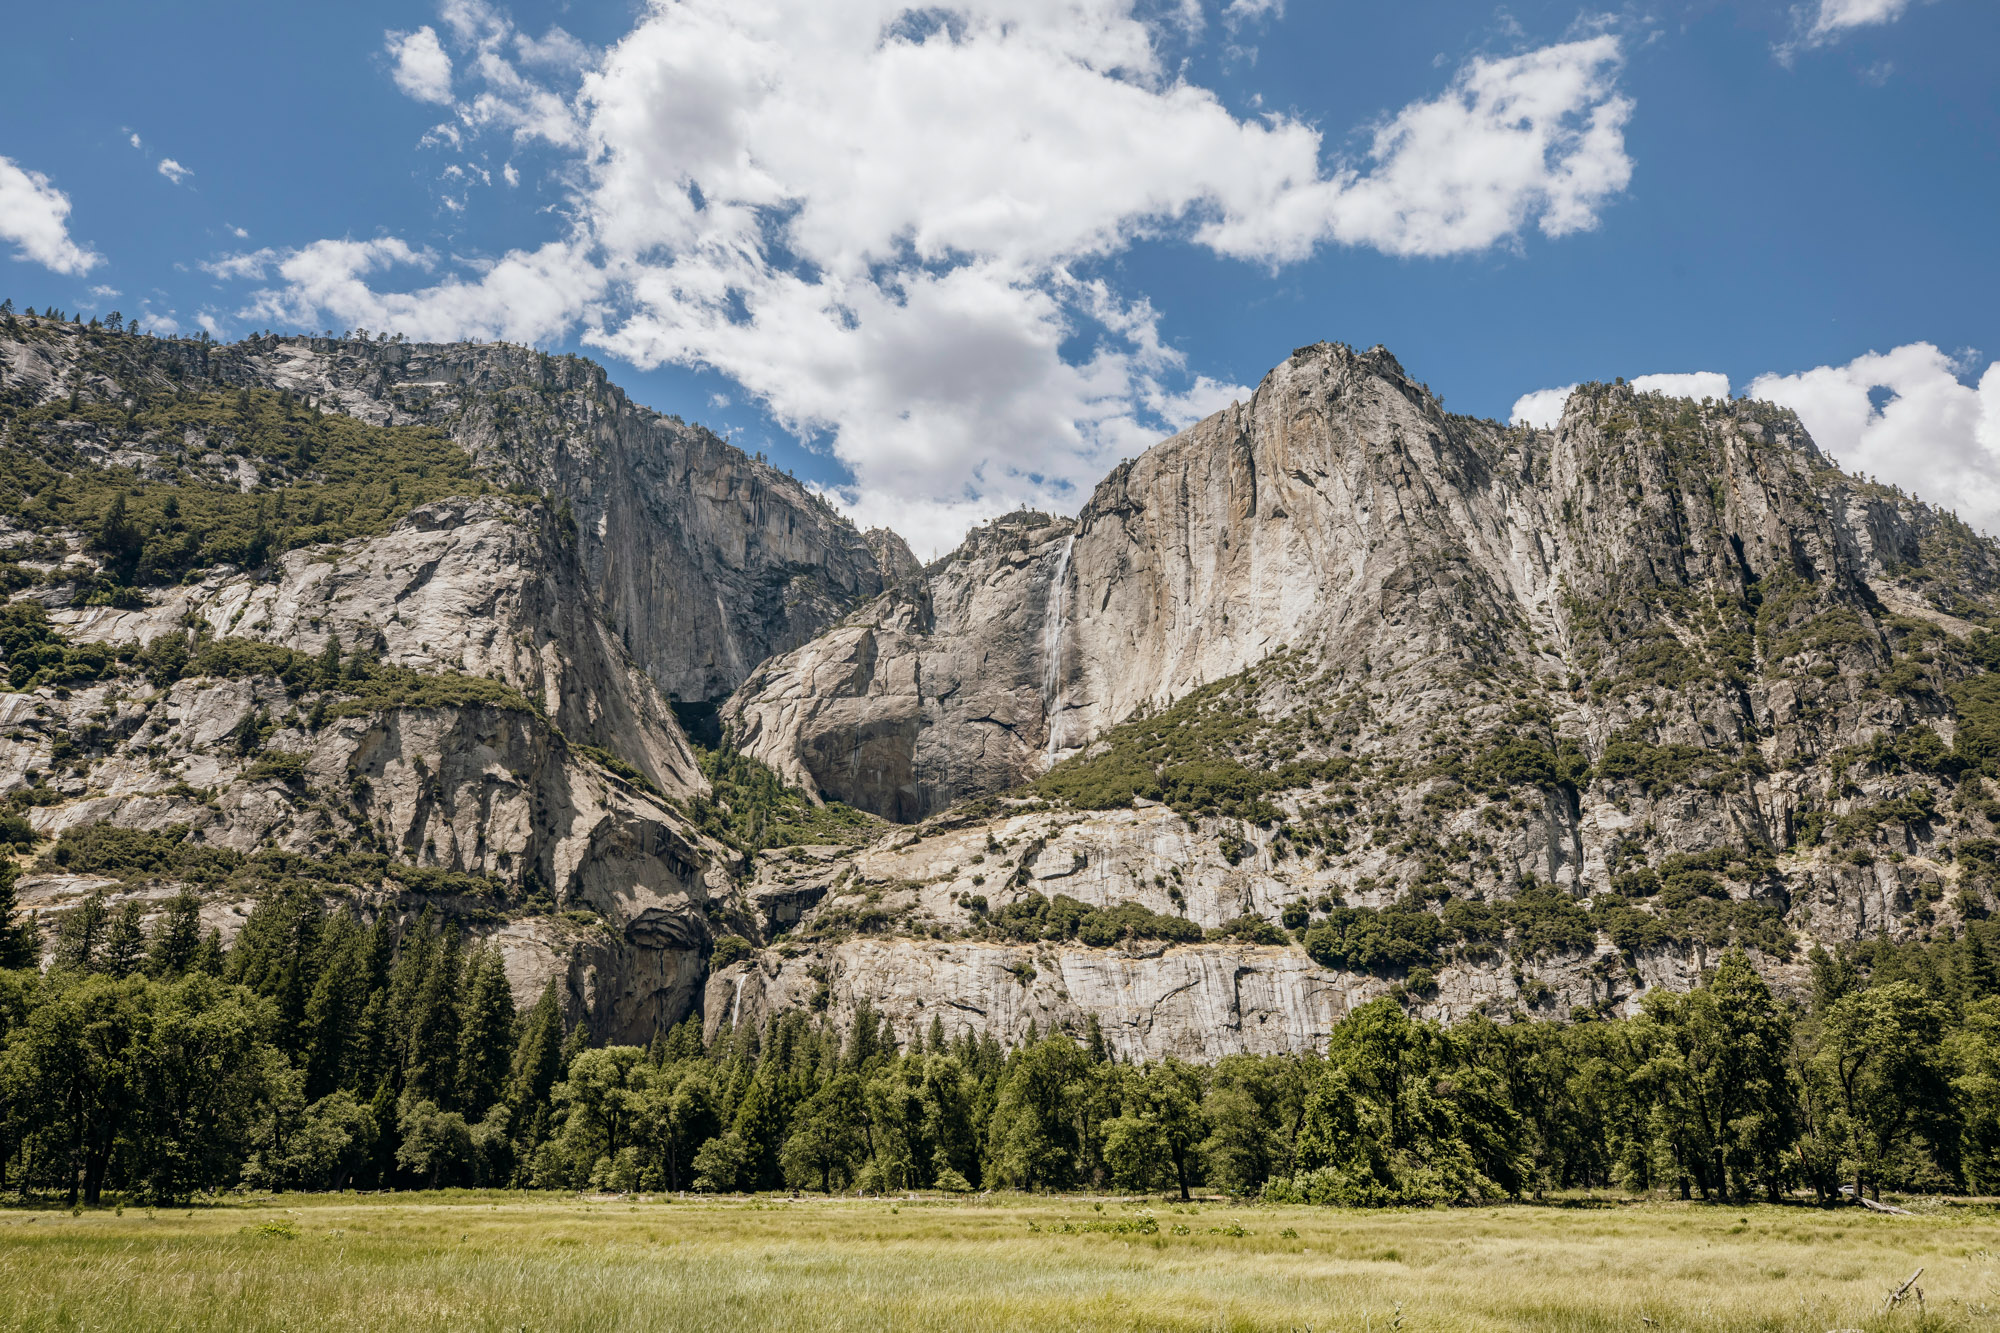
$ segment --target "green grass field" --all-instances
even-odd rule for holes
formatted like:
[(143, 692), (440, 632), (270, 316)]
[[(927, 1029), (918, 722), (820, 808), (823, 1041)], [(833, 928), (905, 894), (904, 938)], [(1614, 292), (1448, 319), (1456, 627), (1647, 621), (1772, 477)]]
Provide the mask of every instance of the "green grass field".
[[(0, 1211), (0, 1320), (7, 1329), (531, 1329), (892, 1329), (1479, 1330), (2000, 1329), (2000, 1214), (1989, 1208), (1947, 1207), (1908, 1218), (1775, 1207), (1728, 1208), (1651, 1204), (1374, 1213), (1240, 1206), (1062, 1200), (785, 1201), (640, 1200), (457, 1193), (390, 1196), (291, 1196), (191, 1210)], [(1884, 1296), (1921, 1264), (1925, 1303), (1883, 1313)]]

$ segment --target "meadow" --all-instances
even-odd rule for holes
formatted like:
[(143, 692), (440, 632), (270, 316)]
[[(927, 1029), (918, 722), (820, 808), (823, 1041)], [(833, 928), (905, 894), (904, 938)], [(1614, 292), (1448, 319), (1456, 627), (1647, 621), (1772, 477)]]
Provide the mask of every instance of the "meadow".
[[(1323, 1330), (1927, 1330), (2000, 1328), (2000, 1214), (1989, 1207), (1937, 1205), (1907, 1217), (1789, 1207), (1607, 1202), (1481, 1209), (1364, 1211), (1066, 1197), (880, 1200), (640, 1198), (457, 1192), (389, 1195), (282, 1195), (186, 1209), (0, 1211), (0, 1318), (8, 1329), (173, 1330), (299, 1329), (492, 1330), (758, 1329)], [(1885, 1312), (1883, 1299), (1921, 1265), (1923, 1294)]]

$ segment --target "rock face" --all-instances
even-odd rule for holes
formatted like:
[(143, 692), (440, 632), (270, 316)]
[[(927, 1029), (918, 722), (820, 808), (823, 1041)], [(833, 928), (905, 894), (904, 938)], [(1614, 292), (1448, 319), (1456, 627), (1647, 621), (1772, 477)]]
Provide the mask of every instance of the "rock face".
[(93, 607), (59, 612), (57, 618), (82, 639), (144, 643), (195, 624), (217, 637), (239, 636), (318, 654), (331, 635), (345, 653), (373, 649), (387, 665), (489, 676), (521, 690), (568, 735), (618, 753), (670, 794), (687, 795), (703, 786), (692, 756), (663, 696), (597, 612), (588, 575), (545, 507), (495, 497), (442, 501), (417, 509), (382, 537), (292, 552), (257, 574), (223, 573), (162, 594), (140, 611)]
[[(421, 873), (399, 881), (363, 867), (356, 889), (367, 910), (436, 908), (497, 940), (527, 1003), (554, 976), (576, 1012), (603, 1038), (642, 1040), (696, 1002), (709, 930), (709, 898), (730, 888), (716, 848), (691, 831), (677, 810), (576, 753), (535, 712), (499, 707), (388, 707), (340, 717), (314, 728), (300, 715), (308, 700), (271, 677), (183, 679), (158, 693), (103, 683), (67, 696), (0, 694), (0, 791), (18, 791), (52, 768), (57, 741), (82, 750), (82, 775), (61, 779), (69, 800), (30, 809), (31, 824), (47, 838), (96, 826), (182, 835), (188, 847), (235, 857), (211, 865), (208, 919), (230, 937), (264, 878), (256, 869), (275, 854), (333, 858), (370, 850)], [(24, 906), (43, 911), (67, 907), (97, 887), (154, 902), (174, 893), (184, 873), (163, 865), (149, 878), (41, 875), (24, 880)], [(257, 716), (283, 719), (251, 755), (236, 739)], [(581, 913), (577, 920), (535, 916), (536, 907)], [(297, 756), (296, 768), (271, 772), (273, 756)]]
[(767, 656), (799, 645), (916, 564), (893, 532), (860, 533), (798, 482), (702, 430), (633, 404), (593, 363), (500, 345), (361, 343), (347, 340), (284, 339), (250, 343), (231, 375), (332, 399), (352, 415), (383, 424), (442, 424), (482, 467), (509, 484), (560, 497), (570, 505), (583, 579), (632, 655), (668, 696), (689, 701), (721, 699)]
[[(1398, 722), (1459, 711), (1470, 672), (1513, 670), (1545, 692), (1603, 647), (1603, 632), (1568, 605), (1651, 588), (1743, 596), (1782, 568), (1808, 582), (1814, 608), (1880, 615), (1883, 597), (1929, 607), (1941, 596), (1990, 594), (1997, 570), (1991, 545), (1962, 540), (1963, 568), (1924, 568), (1924, 586), (1901, 590), (1889, 572), (1919, 566), (1925, 541), (1952, 535), (1953, 523), (1921, 505), (1843, 476), (1824, 461), (1792, 417), (1758, 405), (1726, 405), (1689, 423), (1717, 472), (1698, 476), (1660, 448), (1657, 428), (1641, 428), (1629, 389), (1576, 398), (1556, 432), (1516, 430), (1448, 414), (1382, 349), (1360, 354), (1324, 344), (1304, 349), (1269, 375), (1253, 396), (1151, 450), (1106, 478), (1074, 524), (1022, 514), (982, 528), (917, 583), (884, 595), (811, 644), (765, 663), (727, 705), (746, 748), (804, 786), (907, 822), (1035, 775), (1138, 709), (1158, 706), (1293, 647), (1352, 681), (1393, 682)], [(1564, 708), (1579, 729), (1605, 735), (1621, 721), (1615, 700), (1609, 708)]]
[[(701, 431), (635, 408), (588, 363), (497, 347), (264, 339), (231, 346), (128, 339), (40, 321), (0, 335), (0, 369), (13, 403), (72, 404), (33, 447), (76, 466), (122, 468), (157, 485), (218, 484), (252, 492), (300, 478), (298, 458), (268, 458), (231, 440), (137, 432), (75, 408), (227, 389), (276, 389), (370, 423), (442, 427), (473, 456), (478, 493), (417, 506), (380, 535), (295, 550), (252, 572), (226, 567), (110, 605), (79, 595), (100, 567), (91, 534), (48, 524), (0, 531), (69, 640), (150, 649), (166, 641), (249, 640), (316, 657), (328, 646), (445, 684), (441, 697), (363, 707), (338, 685), (245, 672), (220, 677), (135, 667), (92, 687), (0, 696), (0, 794), (33, 788), (33, 826), (47, 837), (96, 826), (173, 834), (238, 868), (203, 880), (210, 923), (232, 936), (271, 856), (312, 857), (365, 912), (433, 907), (502, 947), (522, 1004), (552, 978), (599, 1039), (644, 1040), (698, 1003), (709, 939), (730, 920), (735, 853), (694, 831), (681, 802), (708, 790), (666, 697), (721, 695), (774, 646), (802, 640), (882, 581), (878, 557), (903, 572), (914, 562), (893, 534), (858, 534), (791, 480)], [(176, 893), (185, 872), (163, 864), (150, 873), (52, 874), (30, 867), (28, 907), (61, 910), (95, 887), (148, 901)], [(491, 681), (525, 697), (468, 705)]]
[[(1791, 415), (1763, 404), (1675, 402), (1608, 384), (1578, 390), (1556, 431), (1517, 430), (1447, 414), (1384, 351), (1304, 348), (1239, 403), (1110, 475), (1074, 523), (1021, 514), (979, 530), (953, 555), (753, 674), (723, 711), (745, 747), (808, 789), (920, 826), (856, 857), (846, 877), (768, 863), (759, 873), (796, 898), (817, 873), (824, 894), (791, 928), (801, 950), (742, 977), (744, 996), (793, 995), (803, 966), (831, 979), (830, 1012), (863, 998), (903, 1019), (914, 1004), (985, 1009), (1017, 1036), (1030, 1015), (1077, 1018), (1059, 996), (1201, 995), (1199, 1020), (1146, 1018), (1147, 1002), (1105, 999), (1131, 1051), (1258, 1049), (1269, 1039), (1309, 1045), (1328, 1012), (1288, 1002), (1231, 1007), (1203, 963), (1217, 944), (1096, 958), (1121, 981), (1086, 981), (1069, 945), (1013, 992), (993, 980), (1051, 945), (1008, 944), (999, 915), (1036, 895), (1105, 908), (1127, 902), (1216, 931), (1240, 917), (1310, 922), (1339, 907), (1424, 909), (1459, 900), (1502, 914), (1524, 883), (1588, 912), (1582, 936), (1545, 948), (1522, 916), (1487, 937), (1453, 930), (1410, 1002), (1430, 1015), (1632, 1005), (1647, 985), (1686, 986), (1716, 950), (1743, 941), (1782, 983), (1799, 984), (1809, 944), (1945, 930), (1993, 904), (1994, 785), (1981, 771), (1996, 721), (1983, 692), (1996, 656), (1973, 624), (1995, 612), (1996, 549), (1943, 513), (1832, 468)], [(1361, 978), (1290, 956), (1326, 992), (1359, 999), (1403, 978), (1400, 968)], [(939, 813), (1032, 780), (1043, 798)], [(880, 934), (981, 941), (889, 948)]]
[[(28, 909), (55, 913), (96, 889), (152, 903), (199, 882), (206, 921), (230, 935), (265, 882), (305, 867), (366, 913), (434, 908), (501, 949), (522, 1003), (552, 980), (596, 1038), (640, 1042), (701, 1004), (710, 1030), (806, 1005), (844, 1027), (866, 1006), (897, 1024), (1021, 1037), (1094, 1020), (1123, 1056), (1203, 1058), (1314, 1047), (1353, 1005), (1392, 992), (1430, 1018), (1631, 1010), (1647, 988), (1689, 986), (1718, 950), (1742, 942), (1781, 985), (1800, 986), (1810, 944), (1941, 931), (1992, 907), (1999, 856), (2000, 648), (1982, 627), (2000, 608), (2000, 553), (1944, 514), (1830, 467), (1790, 415), (1758, 403), (1688, 404), (1600, 384), (1578, 389), (1554, 432), (1452, 417), (1384, 351), (1303, 348), (1239, 403), (1113, 472), (1074, 521), (1020, 513), (982, 527), (950, 558), (921, 568), (893, 533), (857, 533), (796, 482), (701, 431), (633, 406), (589, 363), (510, 348), (313, 339), (147, 345), (145, 358), (71, 325), (0, 342), (8, 401), (78, 402), (50, 456), (159, 483), (263, 493), (305, 464), (207, 440), (135, 435), (131, 375), (161, 375), (175, 394), (269, 387), (371, 423), (438, 427), (471, 455), (473, 482), (353, 538), (126, 596), (102, 585), (97, 537), (10, 500), (6, 572), (73, 642), (130, 647), (116, 673), (0, 694), (0, 794), (25, 792), (39, 847), (21, 884)], [(716, 840), (712, 792), (671, 708), (734, 692), (720, 711), (733, 741), (798, 786), (906, 824), (870, 845), (737, 849)], [(331, 640), (404, 683), (393, 689), (290, 665), (177, 667), (154, 650), (233, 637), (317, 658)], [(102, 825), (194, 850), (140, 865), (90, 859), (78, 835)], [(1384, 964), (1334, 926), (1427, 921), (1427, 953)], [(751, 957), (708, 975), (713, 939), (742, 935)]]

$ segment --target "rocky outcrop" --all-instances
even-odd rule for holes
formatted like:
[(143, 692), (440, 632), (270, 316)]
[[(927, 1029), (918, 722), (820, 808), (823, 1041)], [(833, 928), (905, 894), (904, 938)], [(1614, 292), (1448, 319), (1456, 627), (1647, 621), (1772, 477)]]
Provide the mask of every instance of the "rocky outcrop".
[[(1287, 1002), (1233, 1009), (1201, 959), (1268, 956), (1244, 942), (1094, 951), (1065, 940), (1010, 945), (1001, 913), (1062, 894), (1088, 909), (1130, 905), (1217, 933), (1243, 918), (1298, 928), (1343, 907), (1430, 910), (1465, 902), (1492, 924), (1526, 886), (1585, 913), (1559, 945), (1537, 943), (1533, 921), (1447, 929), (1433, 967), (1349, 975), (1282, 951), (1303, 987), (1356, 1000), (1410, 981), (1405, 999), (1427, 1015), (1632, 1009), (1648, 986), (1687, 986), (1719, 948), (1745, 942), (1769, 976), (1798, 990), (1810, 945), (1945, 932), (1995, 903), (1990, 844), (2000, 829), (2000, 790), (1979, 770), (1996, 722), (1978, 698), (1993, 653), (1975, 627), (2000, 606), (2000, 556), (1950, 516), (1830, 466), (1788, 412), (1748, 402), (1693, 404), (1598, 384), (1577, 391), (1556, 431), (1513, 429), (1447, 414), (1387, 353), (1304, 348), (1240, 403), (1117, 470), (1074, 522), (1020, 514), (981, 528), (958, 552), (752, 676), (723, 711), (744, 745), (804, 787), (919, 826), (886, 838), (841, 869), (767, 862), (758, 892), (812, 900), (795, 921), (766, 920), (776, 947), (731, 981), (754, 1009), (817, 978), (836, 1017), (865, 1000), (905, 1021), (919, 994), (933, 1011), (990, 1012), (1003, 1030), (1115, 1013), (1132, 1052), (1258, 1049), (1235, 1015), (1303, 1047), (1326, 1020)], [(1189, 995), (1198, 1015), (1160, 1018), (1152, 996)], [(999, 803), (962, 804), (1040, 778), (1037, 791)]]
[[(1129, 1062), (1172, 1056), (1209, 1062), (1231, 1055), (1300, 1053), (1322, 1049), (1332, 1028), (1350, 1009), (1391, 993), (1392, 983), (1377, 977), (1323, 969), (1295, 950), (1231, 944), (1209, 944), (1140, 951), (891, 939), (859, 939), (826, 948), (772, 952), (718, 971), (707, 982), (703, 1016), (710, 1039), (727, 1025), (762, 1025), (771, 1014), (798, 1008), (822, 1010), (843, 1031), (863, 1009), (887, 1018), (902, 1039), (929, 1032), (935, 1019), (949, 1038), (991, 1036), (1006, 1046), (1063, 1029), (1081, 1037), (1094, 1017), (1110, 1050)], [(1545, 970), (1530, 990), (1500, 967), (1446, 966), (1432, 995), (1412, 1000), (1415, 1012), (1443, 1022), (1524, 1005), (1554, 1015), (1602, 1005), (1615, 952), (1605, 949), (1570, 958)], [(1703, 961), (1691, 952), (1651, 957), (1639, 981), (1684, 990), (1698, 976)]]
[[(1752, 403), (1683, 409), (1609, 385), (1578, 395), (1556, 432), (1527, 431), (1447, 414), (1387, 353), (1307, 347), (1268, 376), (1254, 395), (1123, 465), (1103, 482), (1074, 524), (1021, 514), (981, 529), (918, 583), (882, 596), (812, 643), (763, 665), (726, 707), (745, 747), (804, 786), (895, 819), (911, 820), (1016, 783), (1079, 751), (1111, 725), (1292, 648), (1323, 672), (1315, 686), (1330, 701), (1353, 687), (1385, 695), (1374, 721), (1406, 730), (1454, 717), (1498, 720), (1508, 706), (1476, 696), (1479, 676), (1500, 673), (1549, 702), (1562, 726), (1601, 740), (1629, 719), (1618, 700), (1570, 700), (1567, 683), (1602, 664), (1606, 627), (1576, 609), (1652, 589), (1728, 598), (1741, 610), (1776, 571), (1795, 571), (1812, 592), (1801, 616), (1844, 607), (1872, 620), (1884, 594), (1932, 609), (1957, 597), (1990, 598), (1999, 568), (1992, 548), (1919, 503), (1845, 477), (1825, 462), (1790, 415)], [(1652, 632), (1676, 634), (1657, 606), (1643, 610)], [(1950, 544), (1953, 557), (1925, 563), (1924, 545)], [(1369, 746), (1404, 748), (1375, 733)]]
[[(229, 934), (273, 857), (313, 858), (364, 913), (436, 908), (500, 948), (523, 1003), (552, 980), (597, 1037), (640, 1042), (702, 1003), (710, 1030), (801, 1005), (844, 1027), (867, 1006), (907, 1033), (932, 1021), (1008, 1040), (1094, 1020), (1125, 1057), (1307, 1050), (1353, 1005), (1389, 993), (1430, 1017), (1631, 1011), (1650, 987), (1684, 987), (1729, 942), (1749, 943), (1767, 974), (1797, 988), (1809, 944), (1944, 931), (1993, 904), (2000, 792), (1981, 770), (2000, 733), (1984, 693), (2000, 568), (1993, 546), (1922, 504), (1831, 468), (1789, 415), (1755, 403), (1694, 404), (1585, 385), (1552, 432), (1452, 417), (1384, 351), (1302, 348), (1251, 396), (1115, 471), (1074, 520), (1019, 513), (982, 527), (948, 559), (921, 569), (893, 533), (857, 533), (796, 482), (698, 430), (634, 407), (589, 363), (510, 348), (262, 338), (228, 349), (176, 341), (152, 357), (177, 384), (271, 386), (370, 421), (442, 428), (477, 461), (470, 493), (414, 507), (385, 531), (146, 593), (85, 596), (97, 564), (85, 532), (0, 530), (71, 638), (115, 645), (233, 637), (353, 655), (455, 684), (398, 701), (300, 675), (147, 676), (149, 653), (100, 683), (0, 696), (0, 793), (33, 787), (34, 828), (174, 830), (213, 852), (204, 917)], [(696, 831), (717, 812), (672, 709), (736, 690), (721, 714), (735, 742), (802, 788), (906, 823), (868, 846), (768, 847), (747, 859)], [(187, 440), (129, 439), (106, 414), (61, 426), (78, 466), (119, 466), (156, 482), (262, 488), (295, 464)], [(118, 401), (116, 349), (75, 331), (0, 348), (13, 390)], [(1305, 940), (1344, 909), (1395, 908), (1441, 922), (1431, 966), (1361, 961)], [(188, 875), (36, 860), (22, 884), (30, 907), (57, 911), (97, 888), (155, 901)], [(707, 977), (712, 936), (745, 935), (752, 957)], [(1092, 912), (1127, 926), (1076, 928)]]
[[(265, 878), (257, 869), (282, 854), (334, 860), (332, 873), (350, 876), (366, 912), (433, 906), (500, 944), (526, 1004), (551, 976), (562, 976), (576, 1013), (605, 1038), (642, 1040), (695, 1003), (709, 936), (708, 903), (731, 887), (720, 849), (702, 839), (662, 800), (577, 754), (536, 713), (500, 707), (389, 707), (333, 718), (315, 728), (303, 715), (310, 701), (273, 678), (183, 680), (156, 692), (123, 680), (69, 693), (0, 694), (0, 791), (16, 791), (58, 772), (42, 792), (63, 798), (28, 808), (34, 830), (48, 838), (97, 826), (179, 835), (190, 849), (212, 849), (223, 858), (113, 868), (113, 874), (32, 873), (24, 882), (24, 906), (47, 911), (67, 907), (98, 887), (153, 902), (191, 881), (211, 885), (206, 917), (230, 937)], [(276, 724), (252, 751), (239, 740), (259, 716)], [(373, 868), (339, 860), (352, 851), (383, 855)], [(59, 744), (76, 757), (65, 766), (54, 764)]]
[(544, 507), (493, 497), (442, 501), (417, 509), (382, 537), (291, 552), (262, 572), (218, 572), (197, 584), (161, 591), (145, 609), (79, 608), (57, 613), (57, 620), (79, 638), (144, 644), (194, 626), (216, 637), (244, 637), (318, 655), (332, 637), (344, 654), (371, 651), (389, 665), (493, 677), (527, 694), (567, 735), (617, 752), (669, 793), (688, 794), (702, 782), (666, 700), (594, 610), (586, 576)]
[(383, 424), (439, 424), (501, 483), (561, 499), (574, 522), (577, 562), (605, 620), (662, 691), (677, 699), (697, 701), (725, 697), (764, 658), (806, 642), (863, 598), (875, 595), (916, 565), (906, 546), (892, 532), (861, 533), (800, 482), (701, 429), (634, 404), (593, 362), (502, 345), (374, 343), (325, 339), (280, 339), (245, 343), (228, 373), (337, 402), (342, 411)]

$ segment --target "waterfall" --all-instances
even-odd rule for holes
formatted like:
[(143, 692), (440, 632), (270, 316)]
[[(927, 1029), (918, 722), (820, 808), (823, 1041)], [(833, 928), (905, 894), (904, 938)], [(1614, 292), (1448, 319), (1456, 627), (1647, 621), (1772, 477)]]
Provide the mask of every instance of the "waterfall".
[(1062, 651), (1067, 615), (1067, 599), (1070, 563), (1075, 536), (1073, 532), (1065, 540), (1057, 560), (1046, 598), (1043, 639), (1044, 663), (1043, 691), (1047, 731), (1046, 752), (1052, 765), (1058, 751), (1057, 718), (1063, 682)]

